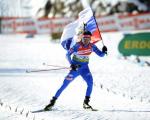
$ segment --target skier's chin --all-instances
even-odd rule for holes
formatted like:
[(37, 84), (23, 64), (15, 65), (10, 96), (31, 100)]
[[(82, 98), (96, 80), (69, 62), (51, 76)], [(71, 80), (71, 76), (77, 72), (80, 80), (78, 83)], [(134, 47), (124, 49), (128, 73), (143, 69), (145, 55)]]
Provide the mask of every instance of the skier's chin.
[(89, 45), (89, 43), (84, 43), (85, 46)]

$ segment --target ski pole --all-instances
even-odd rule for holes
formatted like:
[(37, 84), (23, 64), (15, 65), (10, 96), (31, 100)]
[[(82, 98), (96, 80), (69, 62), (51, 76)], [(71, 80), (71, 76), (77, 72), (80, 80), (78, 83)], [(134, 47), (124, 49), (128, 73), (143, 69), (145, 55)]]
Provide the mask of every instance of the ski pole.
[(48, 69), (44, 69), (32, 70), (26, 70), (26, 73), (39, 72), (49, 71), (58, 70), (66, 69), (70, 69), (70, 67), (63, 67), (65, 68), (60, 68)]
[(67, 68), (69, 67), (58, 65), (48, 64), (44, 63), (42, 64), (46, 66), (59, 67)]

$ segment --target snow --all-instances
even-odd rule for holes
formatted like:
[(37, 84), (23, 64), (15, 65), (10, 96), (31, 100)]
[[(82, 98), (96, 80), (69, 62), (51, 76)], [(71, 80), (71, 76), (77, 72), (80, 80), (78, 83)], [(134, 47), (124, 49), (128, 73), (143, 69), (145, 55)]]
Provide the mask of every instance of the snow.
[[(32, 113), (29, 111), (34, 111), (42, 109), (49, 101), (61, 85), (65, 76), (66, 76), (69, 70), (59, 70), (42, 72), (26, 73), (26, 70), (35, 69), (33, 70), (43, 69), (47, 69), (56, 68), (49, 66), (43, 65), (43, 63), (54, 65), (59, 65), (68, 67), (69, 65), (65, 57), (65, 52), (59, 43), (51, 42), (48, 35), (37, 35), (33, 38), (26, 38), (25, 35), (0, 35), (0, 94), (0, 120), (50, 120), (48, 119), (57, 120), (73, 120), (71, 119), (80, 120), (150, 120), (150, 99), (149, 92), (150, 94), (149, 74), (150, 70), (148, 66), (142, 67), (136, 64), (117, 58), (118, 54), (117, 49), (117, 45), (123, 37), (122, 31), (117, 33), (106, 33), (102, 35), (105, 44), (108, 48), (109, 51), (107, 56), (100, 58), (93, 53), (91, 57), (89, 65), (94, 79), (94, 87), (92, 95), (90, 104), (95, 108), (100, 110), (96, 112), (87, 111), (82, 108), (82, 105), (85, 94), (86, 85), (84, 81), (81, 77), (79, 77), (73, 81), (63, 93), (57, 101), (53, 111), (49, 112), (39, 113)], [(101, 41), (96, 45), (101, 49)]]

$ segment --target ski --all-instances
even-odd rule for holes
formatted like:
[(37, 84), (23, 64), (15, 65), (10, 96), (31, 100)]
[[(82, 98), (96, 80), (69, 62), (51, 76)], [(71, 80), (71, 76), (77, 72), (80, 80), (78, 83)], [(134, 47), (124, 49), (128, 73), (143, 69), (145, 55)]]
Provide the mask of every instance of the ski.
[(45, 110), (43, 109), (39, 109), (41, 110), (31, 111), (31, 113), (36, 113), (45, 112)]
[(53, 111), (57, 109), (50, 109), (48, 110), (42, 109), (39, 110), (31, 111), (31, 113), (39, 113), (44, 112)]
[(98, 111), (98, 109), (96, 109), (92, 108), (91, 111)]
[(83, 104), (83, 108), (86, 110), (94, 111), (98, 111), (98, 109), (95, 109), (87, 103), (85, 101)]
[(98, 109), (92, 108), (93, 107), (89, 108), (88, 108), (84, 110), (91, 111), (98, 111)]
[[(51, 109), (47, 110), (43, 109), (32, 111), (30, 112), (33, 113), (39, 113), (52, 111), (57, 111), (59, 109), (55, 108), (53, 109)], [(84, 112), (84, 110), (87, 111), (98, 111), (98, 109), (93, 108), (89, 108), (87, 109), (83, 109)], [(61, 111), (60, 109), (59, 111)], [(63, 110), (62, 109), (62, 111), (63, 111)], [(65, 111), (66, 111), (66, 110), (65, 109)], [(69, 109), (69, 111), (70, 111), (70, 110)]]

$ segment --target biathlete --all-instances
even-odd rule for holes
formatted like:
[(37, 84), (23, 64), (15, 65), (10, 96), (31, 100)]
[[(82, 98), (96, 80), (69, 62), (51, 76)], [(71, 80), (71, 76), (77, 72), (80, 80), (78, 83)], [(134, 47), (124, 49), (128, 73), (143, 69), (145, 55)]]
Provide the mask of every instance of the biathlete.
[(107, 48), (105, 47), (103, 47), (102, 51), (97, 48), (95, 44), (90, 43), (92, 34), (88, 31), (85, 31), (82, 35), (81, 41), (76, 43), (72, 48), (69, 48), (68, 46), (67, 58), (70, 64), (71, 69), (67, 76), (65, 78), (62, 85), (61, 86), (57, 91), (56, 93), (50, 101), (50, 103), (43, 109), (46, 110), (50, 110), (52, 108), (63, 91), (77, 76), (81, 75), (82, 79), (83, 78), (87, 85), (86, 93), (85, 98), (83, 104), (83, 108), (86, 109), (92, 109), (91, 105), (89, 105), (90, 97), (92, 92), (93, 84), (93, 78), (88, 65), (89, 61), (89, 57), (92, 52), (95, 52), (99, 57), (103, 57), (107, 52)]

